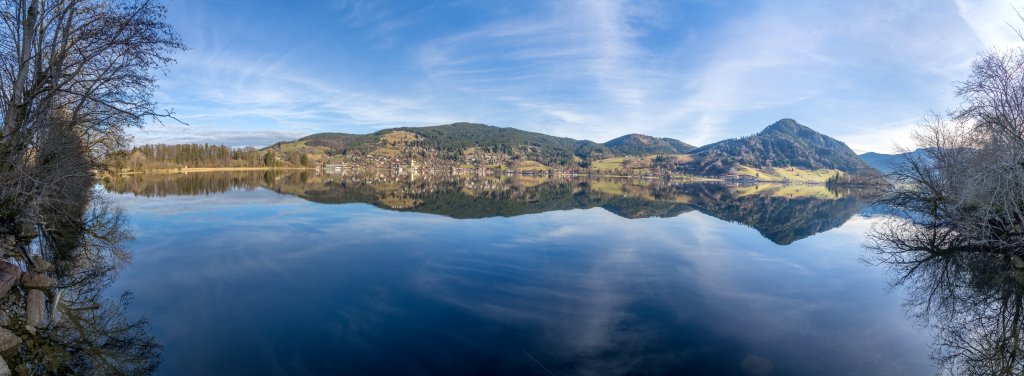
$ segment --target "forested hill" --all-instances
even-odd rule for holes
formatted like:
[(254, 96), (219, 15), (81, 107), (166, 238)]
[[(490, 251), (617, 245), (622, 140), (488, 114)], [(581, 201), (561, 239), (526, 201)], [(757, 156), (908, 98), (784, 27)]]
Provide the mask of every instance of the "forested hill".
[(350, 153), (369, 154), (383, 146), (402, 145), (440, 151), (454, 158), (469, 149), (479, 149), (486, 152), (509, 154), (551, 165), (565, 165), (583, 160), (592, 160), (620, 156), (645, 156), (663, 154), (682, 154), (694, 149), (691, 145), (672, 138), (660, 138), (637, 134), (625, 135), (602, 144), (587, 140), (579, 140), (510, 128), (497, 127), (473, 123), (456, 123), (439, 126), (394, 128), (363, 135), (340, 133), (323, 133), (311, 135), (297, 140), (311, 147), (324, 147), (328, 153), (346, 155)]
[(325, 148), (327, 153), (347, 155), (353, 153), (366, 155), (381, 148), (400, 146), (438, 151), (444, 156), (454, 158), (461, 156), (466, 150), (477, 149), (485, 152), (515, 155), (523, 159), (554, 165), (565, 165), (573, 163), (578, 159), (595, 159), (621, 155), (618, 151), (591, 141), (552, 136), (513, 128), (505, 128), (473, 123), (456, 123), (445, 125), (422, 127), (408, 127), (388, 129), (365, 135), (359, 135), (339, 133), (319, 133), (299, 139), (305, 146)]
[(737, 165), (749, 166), (759, 168), (791, 166), (808, 169), (832, 169), (855, 173), (875, 171), (844, 143), (815, 131), (790, 119), (782, 119), (755, 135), (721, 141), (698, 148), (691, 152), (693, 159), (687, 166), (689, 172), (702, 175), (715, 175), (724, 174)]
[(696, 148), (695, 147), (681, 141), (670, 138), (658, 138), (650, 136), (638, 134), (631, 134), (619, 137), (604, 143), (603, 145), (613, 149), (625, 155), (646, 155), (669, 154), (684, 154)]

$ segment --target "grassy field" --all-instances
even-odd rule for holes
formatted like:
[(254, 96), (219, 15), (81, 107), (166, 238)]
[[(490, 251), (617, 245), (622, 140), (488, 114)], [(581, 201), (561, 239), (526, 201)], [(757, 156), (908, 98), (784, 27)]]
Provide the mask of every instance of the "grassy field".
[(631, 174), (651, 174), (650, 166), (654, 156), (651, 157), (617, 157), (598, 160), (592, 162), (590, 168), (596, 170), (609, 171), (607, 172), (619, 170), (627, 171)]
[(374, 150), (368, 154), (369, 156), (382, 157), (397, 157), (401, 156), (401, 151), (395, 149), (385, 148), (379, 148)]
[(385, 142), (392, 143), (408, 143), (416, 141), (421, 139), (421, 137), (414, 133), (405, 131), (394, 131), (381, 136), (381, 140)]
[(280, 151), (286, 153), (292, 152), (303, 151), (307, 150), (308, 146), (307, 146), (305, 141), (301, 141), (297, 142), (289, 142), (280, 144), (279, 147)]
[(515, 171), (528, 172), (545, 171), (549, 170), (549, 167), (541, 163), (534, 161), (526, 160), (528, 161), (521, 161), (516, 163), (514, 167)]
[(626, 159), (626, 157), (617, 157), (615, 158), (611, 158), (596, 160), (592, 162), (591, 168), (595, 169), (606, 170), (611, 170), (618, 169), (622, 168), (622, 164)]
[(809, 170), (794, 167), (776, 168), (756, 168), (740, 165), (733, 170), (738, 174), (756, 176), (759, 181), (766, 182), (812, 183), (824, 183), (828, 178), (833, 176), (841, 171), (830, 169)]
[[(652, 155), (643, 157), (616, 157), (597, 160), (593, 161), (591, 167), (593, 169), (609, 171), (616, 170), (628, 170), (635, 174), (648, 174), (652, 172), (651, 167), (654, 161), (658, 156)], [(684, 154), (678, 154), (676, 155), (666, 155), (666, 157), (673, 158), (675, 163), (686, 163), (692, 161), (692, 156)]]

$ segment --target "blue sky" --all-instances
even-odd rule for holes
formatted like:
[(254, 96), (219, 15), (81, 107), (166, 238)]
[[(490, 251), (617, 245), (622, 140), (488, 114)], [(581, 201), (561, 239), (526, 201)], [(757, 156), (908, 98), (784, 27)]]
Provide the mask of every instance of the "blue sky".
[(172, 108), (188, 126), (167, 123), (133, 131), (137, 143), (203, 142), (261, 146), (318, 132), (366, 133), (389, 127), (437, 125), (466, 120), (602, 142), (629, 132), (671, 137), (696, 145), (752, 134), (781, 118), (790, 118), (846, 142), (857, 151), (891, 151), (894, 143), (909, 145), (910, 129), (932, 110), (942, 112), (955, 105), (954, 84), (968, 75), (971, 61), (984, 50), (1020, 45), (1010, 25), (1022, 26), (1010, 4), (1024, 10), (1024, 0), (890, 1), (667, 1), (294, 1), (166, 0), (168, 17), (191, 49), (177, 54), (178, 63), (160, 78), (157, 99), (163, 108)]

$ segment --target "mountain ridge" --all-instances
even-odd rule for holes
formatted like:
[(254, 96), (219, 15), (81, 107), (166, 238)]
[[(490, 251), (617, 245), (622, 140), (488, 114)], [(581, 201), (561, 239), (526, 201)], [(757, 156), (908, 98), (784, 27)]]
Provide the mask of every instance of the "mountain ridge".
[(892, 173), (905, 159), (907, 155), (922, 158), (927, 158), (927, 150), (920, 148), (915, 150), (903, 153), (891, 154), (874, 152), (870, 152), (859, 154), (859, 157), (871, 166), (883, 173), (886, 174)]
[(701, 175), (725, 173), (737, 165), (759, 168), (796, 167), (811, 169), (832, 169), (850, 173), (869, 172), (874, 169), (868, 165), (852, 150), (845, 143), (818, 132), (791, 119), (784, 118), (768, 126), (758, 133), (749, 136), (724, 140), (703, 146), (692, 151), (694, 162), (687, 167), (689, 172)]
[(313, 134), (289, 141), (282, 141), (262, 149), (226, 150), (223, 146), (200, 145), (162, 145), (137, 147), (123, 154), (112, 165), (129, 166), (138, 171), (189, 166), (204, 167), (230, 166), (239, 167), (303, 167), (417, 169), (436, 171), (514, 171), (524, 173), (561, 173), (621, 176), (655, 176), (740, 177), (747, 180), (821, 182), (840, 173), (871, 174), (878, 173), (842, 142), (818, 132), (791, 119), (781, 119), (753, 135), (720, 141), (696, 148), (677, 139), (632, 133), (602, 143), (555, 136), (508, 127), (498, 127), (476, 123), (456, 123), (424, 127), (404, 127), (385, 129), (366, 134), (327, 132)]
[[(570, 166), (589, 167), (591, 162), (617, 157), (623, 158), (675, 155), (686, 155), (687, 158), (652, 161), (649, 167), (700, 176), (718, 176), (779, 168), (799, 168), (807, 170), (826, 170), (860, 174), (877, 174), (877, 170), (866, 163), (844, 143), (814, 130), (790, 118), (783, 118), (769, 125), (759, 132), (749, 136), (724, 140), (699, 147), (694, 147), (679, 140), (633, 133), (615, 138), (604, 143), (554, 136), (507, 127), (497, 127), (475, 123), (456, 123), (426, 127), (407, 127), (387, 129), (365, 135), (321, 133), (298, 139), (310, 145), (334, 148), (330, 153), (347, 155), (352, 151), (364, 155), (389, 153), (394, 156), (409, 155), (408, 148), (414, 149), (422, 156), (432, 153), (439, 158), (474, 162), (476, 166), (512, 165), (522, 161), (534, 161), (544, 166)], [(386, 152), (379, 149), (383, 146), (394, 150)], [(494, 162), (489, 165), (478, 160)], [(629, 168), (623, 167), (614, 169), (621, 171)]]
[(603, 145), (619, 151), (626, 155), (643, 155), (666, 154), (684, 154), (697, 148), (696, 147), (676, 139), (664, 137), (657, 137), (634, 133), (621, 136), (603, 143)]

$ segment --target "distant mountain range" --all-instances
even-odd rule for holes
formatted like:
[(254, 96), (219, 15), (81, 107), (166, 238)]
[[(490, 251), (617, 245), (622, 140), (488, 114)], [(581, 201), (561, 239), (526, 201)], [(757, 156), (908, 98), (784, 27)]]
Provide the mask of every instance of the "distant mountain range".
[(872, 152), (861, 154), (859, 156), (865, 163), (885, 174), (892, 173), (897, 166), (908, 156), (926, 157), (926, 149), (918, 149), (910, 152), (895, 154), (888, 154)]
[(751, 174), (782, 168), (795, 168), (827, 172), (836, 170), (851, 173), (878, 173), (842, 142), (822, 134), (791, 119), (781, 119), (755, 135), (717, 142), (697, 148), (680, 140), (637, 134), (629, 134), (604, 143), (554, 136), (511, 128), (504, 128), (472, 123), (461, 123), (424, 127), (408, 127), (387, 129), (369, 134), (319, 133), (288, 142), (275, 143), (271, 148), (283, 153), (301, 153), (326, 156), (335, 160), (358, 160), (362, 158), (388, 158), (400, 160), (423, 160), (423, 165), (465, 166), (487, 168), (510, 166), (528, 166), (535, 169), (553, 168), (566, 166), (587, 168), (597, 161), (628, 157), (676, 156), (672, 158), (649, 159), (644, 168), (701, 175), (721, 175), (746, 171)]

